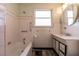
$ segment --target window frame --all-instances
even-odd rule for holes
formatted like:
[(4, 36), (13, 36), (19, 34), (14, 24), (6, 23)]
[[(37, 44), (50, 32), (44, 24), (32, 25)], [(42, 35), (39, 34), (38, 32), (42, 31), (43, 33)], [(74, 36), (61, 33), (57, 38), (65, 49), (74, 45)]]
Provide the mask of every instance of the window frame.
[(66, 13), (71, 10), (73, 11), (73, 17), (68, 17), (68, 14), (67, 17), (67, 25), (69, 26), (70, 26), (74, 23), (71, 24), (69, 25), (68, 22), (69, 24), (68, 19), (73, 19), (73, 23), (74, 22), (74, 13), (73, 9), (70, 9), (66, 11)]
[(69, 20), (68, 19), (73, 19), (73, 17), (68, 17), (67, 19), (68, 25), (68, 26), (72, 25), (74, 21), (73, 20), (72, 24), (69, 24)]
[[(34, 27), (39, 28), (51, 28), (53, 24), (52, 21), (52, 10), (44, 9), (36, 9), (34, 12)], [(36, 11), (50, 11), (51, 13), (51, 26), (36, 26), (35, 23), (36, 19), (35, 14)], [(39, 20), (41, 18), (40, 16)], [(46, 17), (45, 16), (45, 18), (46, 18)]]

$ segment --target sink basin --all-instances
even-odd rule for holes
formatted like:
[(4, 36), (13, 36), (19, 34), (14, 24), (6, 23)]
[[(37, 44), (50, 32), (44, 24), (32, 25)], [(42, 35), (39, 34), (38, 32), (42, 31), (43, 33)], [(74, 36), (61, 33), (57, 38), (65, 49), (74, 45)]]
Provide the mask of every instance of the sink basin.
[(71, 34), (67, 33), (63, 35), (67, 36), (73, 36)]
[(65, 34), (60, 34), (58, 35), (65, 36), (72, 36), (72, 35), (68, 33), (63, 33)]

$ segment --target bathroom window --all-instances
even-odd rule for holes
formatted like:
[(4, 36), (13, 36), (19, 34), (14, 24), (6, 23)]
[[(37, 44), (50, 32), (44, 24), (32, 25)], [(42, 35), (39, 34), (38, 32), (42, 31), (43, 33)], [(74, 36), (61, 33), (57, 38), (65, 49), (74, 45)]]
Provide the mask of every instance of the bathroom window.
[(73, 23), (73, 17), (74, 19), (73, 14), (73, 10), (68, 10), (67, 13), (68, 25), (74, 24)]
[(49, 10), (36, 10), (35, 13), (35, 26), (51, 26), (51, 11)]

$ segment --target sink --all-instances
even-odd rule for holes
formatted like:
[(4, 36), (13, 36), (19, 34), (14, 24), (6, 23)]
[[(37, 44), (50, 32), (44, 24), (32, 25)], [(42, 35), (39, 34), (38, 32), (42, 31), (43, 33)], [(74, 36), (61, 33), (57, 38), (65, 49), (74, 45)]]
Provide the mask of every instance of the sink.
[(56, 38), (56, 37), (59, 38), (66, 40), (79, 40), (79, 37), (75, 36), (72, 35), (67, 33), (65, 34), (53, 34), (55, 33), (51, 34)]
[(71, 34), (67, 33), (63, 34), (66, 36), (73, 36)]
[(64, 34), (60, 34), (58, 35), (65, 36), (73, 36), (69, 33), (62, 33)]

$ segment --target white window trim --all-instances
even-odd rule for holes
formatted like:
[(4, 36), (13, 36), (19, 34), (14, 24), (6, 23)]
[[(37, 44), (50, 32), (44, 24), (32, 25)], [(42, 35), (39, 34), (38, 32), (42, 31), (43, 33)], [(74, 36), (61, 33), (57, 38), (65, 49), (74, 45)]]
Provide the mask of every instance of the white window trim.
[(34, 17), (34, 26), (32, 27), (39, 28), (51, 28), (53, 25), (52, 21), (53, 22), (52, 18), (53, 19), (52, 15), (53, 11), (53, 10), (41, 9), (37, 9), (35, 10), (34, 9), (34, 14), (35, 16), (35, 11), (47, 11), (51, 11), (51, 26), (35, 26), (35, 23), (36, 17)]
[[(73, 13), (73, 17), (69, 17), (67, 16), (67, 25), (70, 26), (73, 24), (71, 24), (69, 25), (68, 22), (69, 24), (68, 19), (69, 18), (75, 19), (74, 18), (74, 11)], [(69, 9), (68, 11), (67, 9), (67, 12), (71, 10), (73, 11), (73, 9)], [(73, 20), (73, 22), (74, 22), (74, 21)]]

